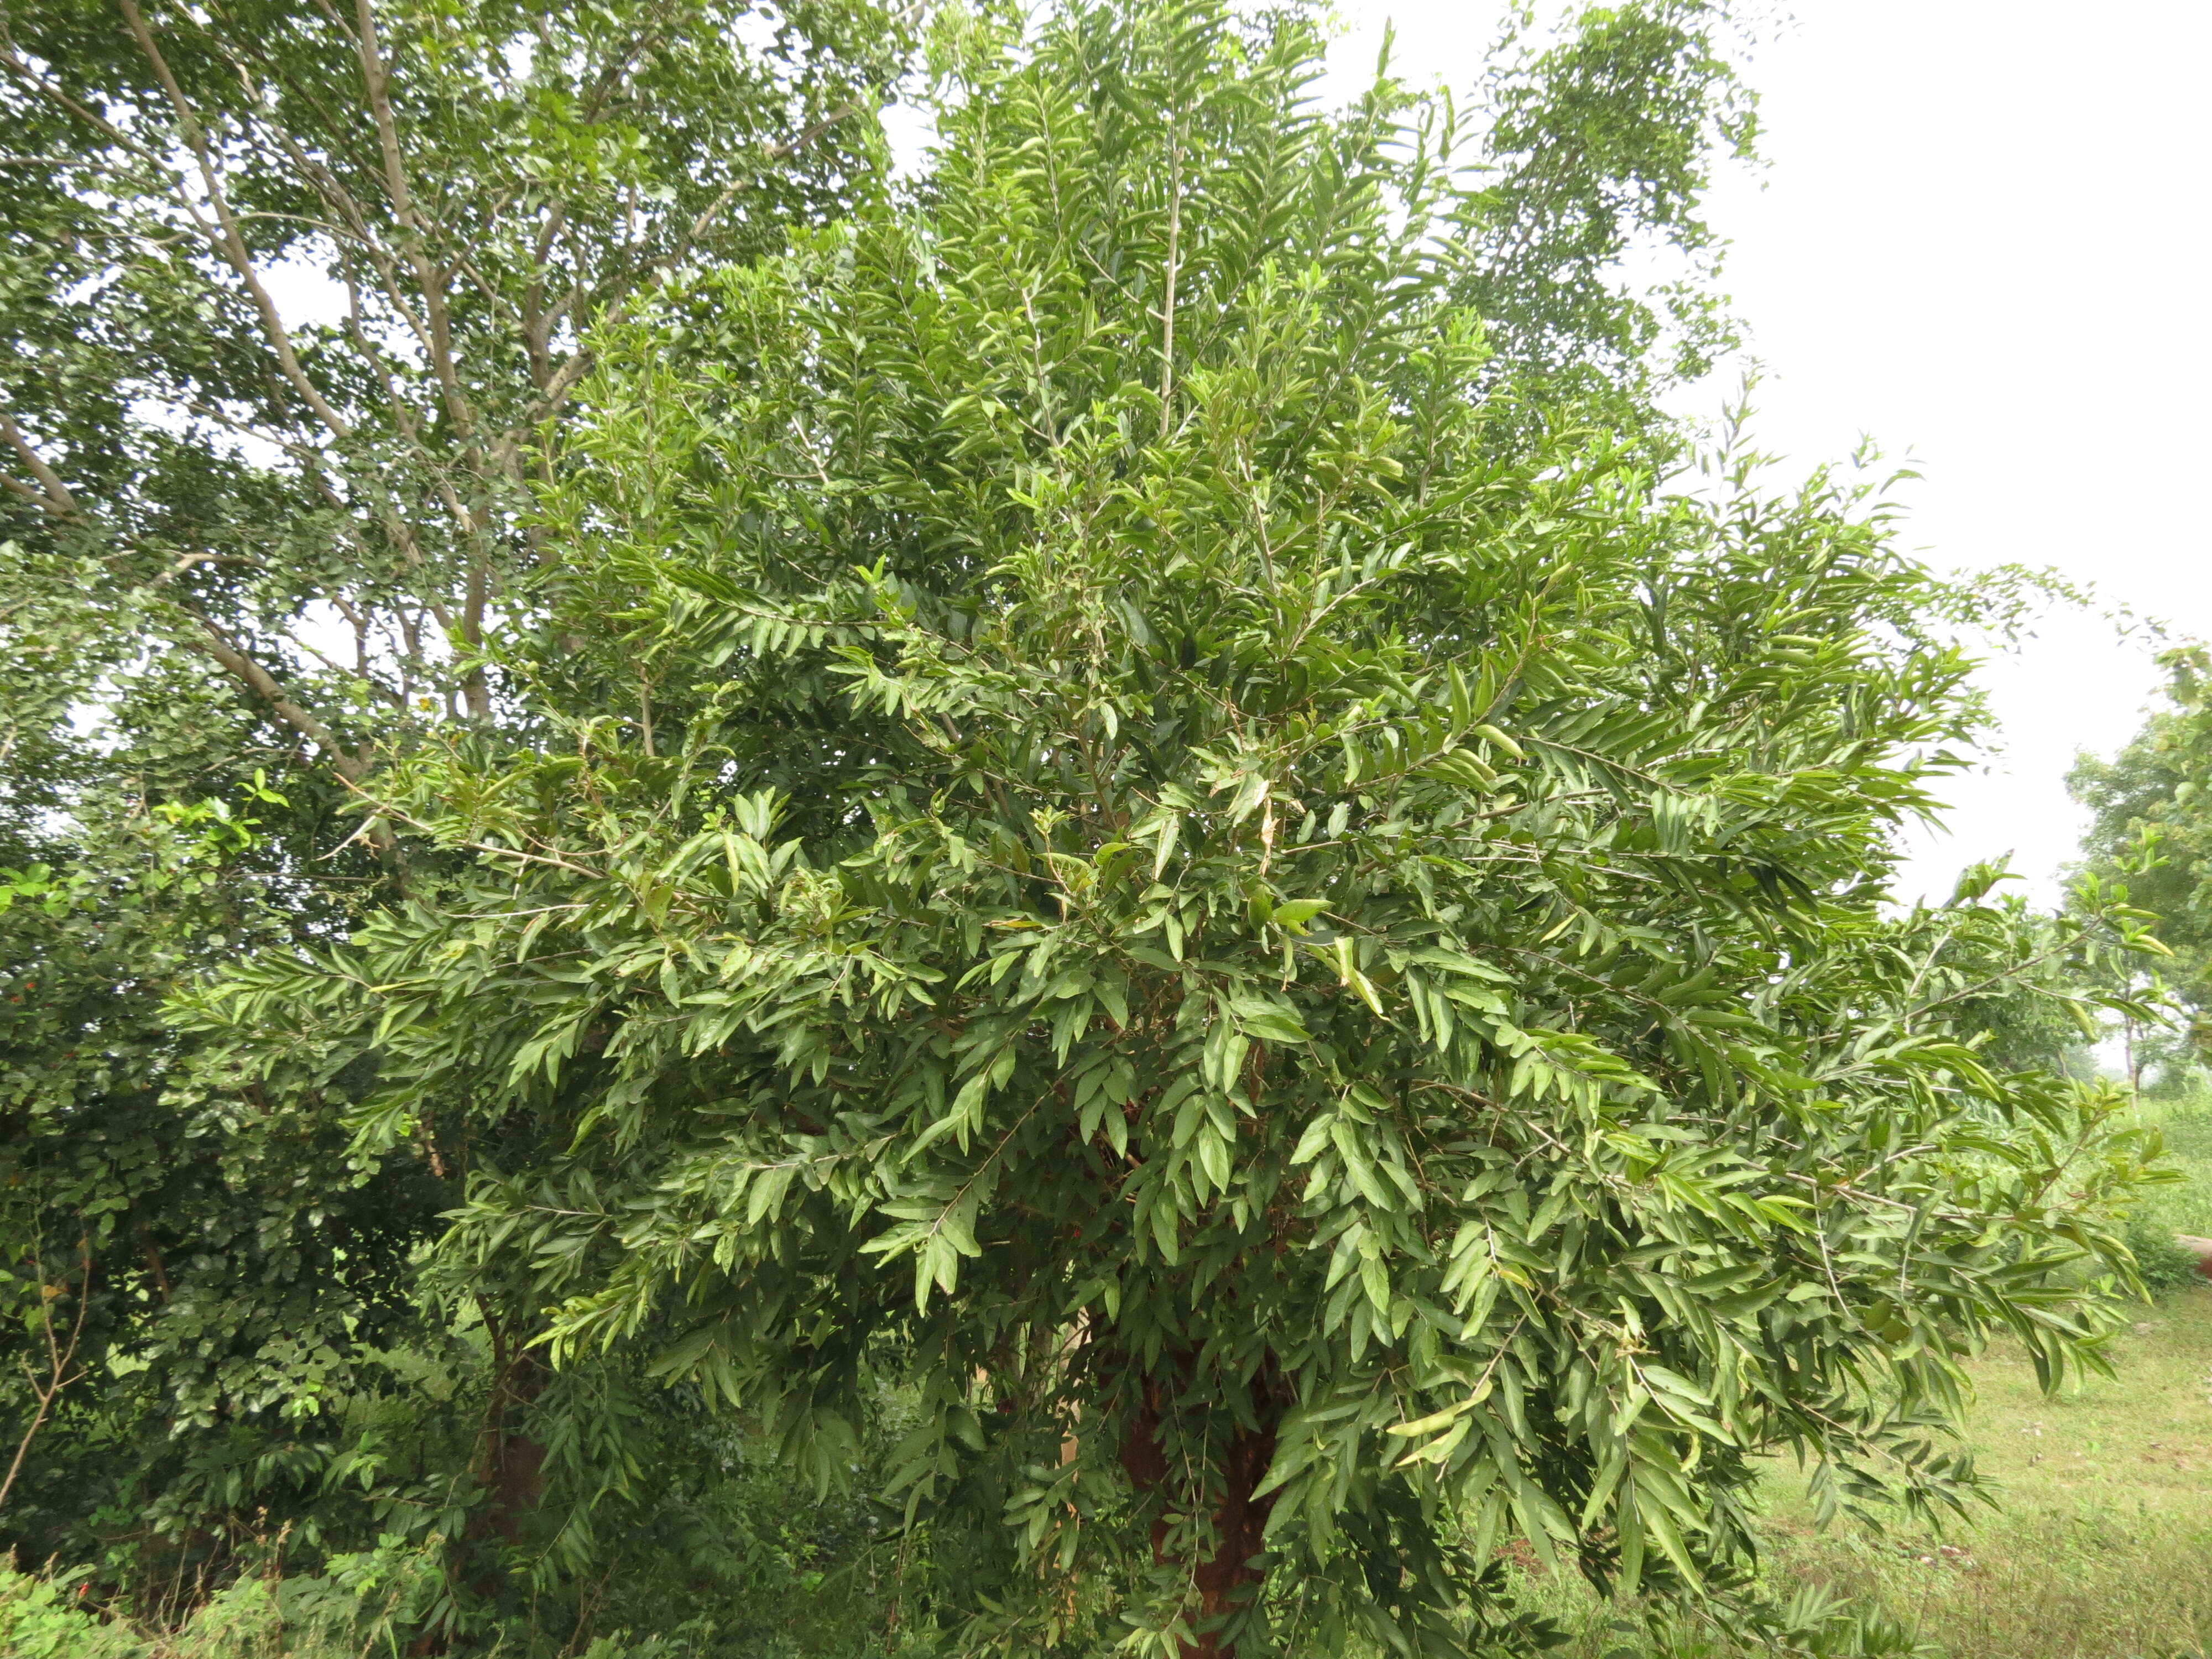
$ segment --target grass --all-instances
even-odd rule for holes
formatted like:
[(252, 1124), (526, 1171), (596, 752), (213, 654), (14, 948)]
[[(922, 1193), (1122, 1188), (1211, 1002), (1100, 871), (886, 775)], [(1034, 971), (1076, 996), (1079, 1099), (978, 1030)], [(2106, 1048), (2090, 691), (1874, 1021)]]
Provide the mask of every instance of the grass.
[(1942, 1534), (1908, 1530), (1882, 1540), (1850, 1528), (1817, 1534), (1806, 1520), (1802, 1498), (1777, 1480), (1771, 1512), (1777, 1575), (1819, 1582), (1888, 1607), (1954, 1659), (2142, 1659), (2212, 1651), (2212, 1287), (2176, 1291), (2144, 1313), (2113, 1346), (2115, 1375), (2047, 1397), (2018, 1352), (1998, 1348), (1973, 1366), (1978, 1398), (1968, 1429), (1981, 1470), (1996, 1483), (2002, 1508)]
[(2171, 1164), (2185, 1178), (2181, 1184), (2158, 1191), (2141, 1212), (2143, 1218), (2183, 1234), (2212, 1237), (2212, 1099), (2197, 1092), (2178, 1100), (2145, 1099), (2136, 1108), (2144, 1123), (2159, 1127), (2163, 1133)]

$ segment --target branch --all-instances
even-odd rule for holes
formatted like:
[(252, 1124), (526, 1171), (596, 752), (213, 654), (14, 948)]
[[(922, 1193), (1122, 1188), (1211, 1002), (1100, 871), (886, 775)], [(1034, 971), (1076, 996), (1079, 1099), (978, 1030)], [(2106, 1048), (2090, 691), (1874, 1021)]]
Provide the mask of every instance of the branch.
[(450, 317), (445, 303), (444, 280), (427, 257), (428, 231), (416, 209), (408, 180), (389, 93), (390, 76), (380, 48), (372, 0), (356, 0), (356, 40), (369, 101), (380, 142), (386, 181), (399, 224), (410, 234), (402, 242), (422, 295), (430, 336), (425, 343), (450, 412), (465, 441), (473, 443), (475, 416), (463, 391), (453, 358)]
[(32, 1420), (20, 1441), (4, 1479), (0, 1479), (0, 1507), (3, 1507), (35, 1438), (63, 1389), (85, 1374), (82, 1370), (72, 1375), (70, 1370), (80, 1346), (88, 1313), (94, 1267), (89, 1234), (81, 1239), (81, 1265), (77, 1308), (66, 1346), (60, 1346), (53, 1328), (51, 1298), (46, 1297), (41, 1273), (40, 1314), (49, 1353), (50, 1367), (48, 1381), (42, 1388), (26, 1364), (25, 1370), (39, 1404)]
[[(617, 305), (603, 321), (618, 321), (631, 309), (634, 301), (656, 292), (667, 273), (690, 256), (698, 242), (742, 193), (760, 185), (758, 176), (733, 182), (699, 216), (659, 267)], [(538, 412), (541, 419), (556, 412), (579, 380), (589, 371), (595, 358), (589, 346), (580, 344), (547, 384)], [(810, 147), (819, 137), (858, 113), (860, 106), (848, 104), (831, 112), (792, 139), (769, 147), (762, 156), (763, 166), (790, 157)]]
[[(499, 857), (510, 858), (562, 869), (598, 880), (610, 879), (605, 873), (559, 857), (472, 840), (449, 840), (445, 844)], [(366, 790), (350, 778), (344, 780), (348, 788), (374, 809), (377, 816), (397, 820), (437, 841), (442, 839), (440, 830)]]
[(196, 642), (198, 647), (261, 697), (289, 725), (320, 748), (342, 780), (350, 787), (368, 771), (362, 759), (347, 752), (330, 728), (316, 716), (285, 695), (281, 685), (264, 667), (245, 653), (210, 618), (194, 612), (206, 635)]
[(349, 436), (351, 427), (325, 398), (301, 367), (277, 308), (260, 279), (222, 186), (203, 129), (149, 29), (136, 0), (119, 0), (122, 10), (178, 116), (181, 131), (194, 156), (209, 204), (216, 214), (222, 234), (209, 238), (218, 244), (250, 294), (262, 319), (264, 332), (284, 375), (323, 424), (337, 438)]
[(9, 486), (25, 497), (64, 517), (81, 517), (80, 507), (65, 483), (39, 454), (14, 421), (3, 410), (0, 410), (0, 432), (33, 475), (44, 493), (43, 496), (15, 481), (9, 481)]
[(12, 71), (36, 94), (50, 100), (72, 115), (89, 125), (125, 150), (141, 160), (167, 170), (161, 159), (120, 129), (47, 80), (37, 74), (9, 40), (0, 52), (0, 64)]

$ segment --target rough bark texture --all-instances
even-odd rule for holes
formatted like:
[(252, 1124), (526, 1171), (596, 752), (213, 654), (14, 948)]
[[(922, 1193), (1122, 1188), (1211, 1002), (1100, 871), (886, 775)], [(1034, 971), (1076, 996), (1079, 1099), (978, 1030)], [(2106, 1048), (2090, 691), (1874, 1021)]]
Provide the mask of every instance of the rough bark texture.
[[(1264, 1576), (1251, 1565), (1262, 1551), (1264, 1533), (1273, 1499), (1256, 1492), (1275, 1453), (1276, 1424), (1272, 1402), (1263, 1402), (1263, 1415), (1257, 1427), (1234, 1430), (1224, 1462), (1224, 1481), (1212, 1510), (1218, 1540), (1212, 1557), (1189, 1565), (1189, 1575), (1199, 1595), (1197, 1640), (1182, 1644), (1185, 1659), (1234, 1659), (1235, 1647), (1212, 1627), (1248, 1598)], [(1161, 1384), (1152, 1380), (1146, 1384), (1144, 1405), (1122, 1442), (1120, 1462), (1139, 1492), (1153, 1492), (1169, 1483), (1170, 1468), (1158, 1436), (1161, 1404)], [(1164, 1513), (1152, 1522), (1154, 1559), (1164, 1565), (1184, 1565), (1167, 1551), (1169, 1524)], [(1170, 1506), (1182, 1508), (1189, 1498), (1178, 1493)]]
[(542, 1504), (546, 1447), (526, 1431), (520, 1421), (546, 1382), (545, 1369), (532, 1350), (509, 1350), (498, 1323), (487, 1320), (495, 1346), (495, 1380), (483, 1427), (480, 1454), (480, 1476), (489, 1492), (479, 1518), (508, 1546), (520, 1542), (523, 1528)]

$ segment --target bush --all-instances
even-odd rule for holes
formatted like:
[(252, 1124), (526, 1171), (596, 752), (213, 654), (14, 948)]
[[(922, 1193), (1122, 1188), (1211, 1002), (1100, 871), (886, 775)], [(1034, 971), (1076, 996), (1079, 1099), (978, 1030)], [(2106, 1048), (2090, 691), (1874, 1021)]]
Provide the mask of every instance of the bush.
[(2195, 1255), (2179, 1243), (2174, 1232), (2139, 1216), (2131, 1220), (2124, 1237), (2146, 1286), (2156, 1295), (2202, 1282)]
[(94, 1601), (84, 1568), (28, 1574), (0, 1561), (0, 1655), (8, 1659), (356, 1659), (362, 1650), (342, 1633), (353, 1623), (351, 1605), (327, 1604), (301, 1618), (289, 1593), (280, 1595), (270, 1579), (242, 1578), (214, 1595), (177, 1630), (148, 1629), (116, 1616)]
[(75, 1574), (35, 1576), (20, 1572), (11, 1565), (0, 1565), (0, 1651), (15, 1659), (142, 1659), (146, 1645), (125, 1627), (105, 1622), (79, 1604), (82, 1584)]

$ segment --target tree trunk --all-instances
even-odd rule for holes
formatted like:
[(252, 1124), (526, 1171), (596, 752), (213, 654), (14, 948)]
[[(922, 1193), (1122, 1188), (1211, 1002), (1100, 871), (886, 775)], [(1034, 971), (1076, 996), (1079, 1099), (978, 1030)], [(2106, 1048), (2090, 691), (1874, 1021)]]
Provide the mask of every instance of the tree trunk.
[(547, 1448), (522, 1427), (519, 1420), (547, 1381), (544, 1367), (532, 1349), (508, 1346), (503, 1326), (488, 1316), (485, 1323), (493, 1342), (495, 1376), (480, 1443), (479, 1470), (489, 1494), (478, 1518), (510, 1547), (520, 1542), (523, 1526), (540, 1509)]
[[(1199, 1595), (1197, 1639), (1182, 1644), (1183, 1659), (1234, 1659), (1235, 1647), (1211, 1626), (1249, 1598), (1265, 1576), (1251, 1565), (1260, 1554), (1273, 1497), (1256, 1492), (1274, 1455), (1278, 1414), (1273, 1401), (1261, 1397), (1260, 1425), (1232, 1431), (1223, 1468), (1224, 1482), (1212, 1512), (1218, 1540), (1212, 1556), (1190, 1566), (1189, 1576)], [(1170, 1472), (1165, 1453), (1158, 1441), (1161, 1386), (1156, 1379), (1146, 1382), (1145, 1404), (1120, 1448), (1122, 1467), (1139, 1492), (1154, 1492), (1168, 1484)], [(1154, 1559), (1164, 1565), (1183, 1565), (1167, 1550), (1168, 1522), (1164, 1515), (1152, 1522)], [(1185, 1507), (1190, 1499), (1185, 1496), (1175, 1507)]]

